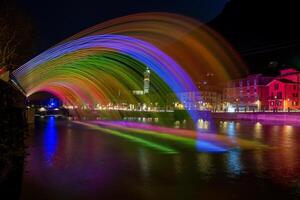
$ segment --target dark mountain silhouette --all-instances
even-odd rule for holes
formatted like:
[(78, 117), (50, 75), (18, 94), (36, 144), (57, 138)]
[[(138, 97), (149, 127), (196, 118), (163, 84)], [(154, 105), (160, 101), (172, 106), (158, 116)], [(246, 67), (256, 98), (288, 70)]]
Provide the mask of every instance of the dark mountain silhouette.
[[(249, 66), (250, 73), (264, 72), (267, 73), (278, 70), (284, 64), (290, 65), (297, 68), (300, 68), (300, 29), (298, 26), (300, 19), (300, 14), (298, 14), (298, 10), (297, 1), (286, 0), (282, 1), (249, 0), (231, 0), (226, 6), (221, 14), (208, 24), (226, 38), (240, 53), (242, 57)], [(274, 67), (275, 66), (267, 64), (271, 61), (278, 61), (279, 65)], [(270, 70), (269, 66), (273, 66)]]

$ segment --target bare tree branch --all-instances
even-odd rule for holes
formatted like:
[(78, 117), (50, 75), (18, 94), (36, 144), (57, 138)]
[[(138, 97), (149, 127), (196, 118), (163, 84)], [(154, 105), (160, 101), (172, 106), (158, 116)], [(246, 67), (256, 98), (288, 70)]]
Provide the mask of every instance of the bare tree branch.
[(33, 30), (29, 18), (13, 4), (9, 1), (4, 1), (0, 3), (0, 69), (4, 67), (7, 69), (12, 70), (23, 63), (27, 60), (25, 60), (31, 52), (30, 49), (32, 49), (33, 43), (32, 38)]

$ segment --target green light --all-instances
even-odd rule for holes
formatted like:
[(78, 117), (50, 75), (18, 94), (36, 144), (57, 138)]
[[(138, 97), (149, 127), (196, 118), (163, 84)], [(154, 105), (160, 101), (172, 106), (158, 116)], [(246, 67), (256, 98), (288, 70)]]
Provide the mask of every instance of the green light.
[(92, 129), (99, 130), (105, 133), (107, 133), (116, 136), (132, 141), (143, 145), (144, 146), (161, 151), (161, 152), (171, 154), (178, 153), (176, 150), (170, 147), (152, 142), (124, 133), (114, 130), (103, 128), (100, 127), (96, 125), (92, 125), (87, 123), (77, 121), (75, 123), (83, 125), (88, 127)]

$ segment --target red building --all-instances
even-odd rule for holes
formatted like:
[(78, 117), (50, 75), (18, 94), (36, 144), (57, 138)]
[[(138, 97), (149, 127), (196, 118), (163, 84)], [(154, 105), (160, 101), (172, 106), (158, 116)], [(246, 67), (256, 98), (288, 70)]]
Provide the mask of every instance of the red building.
[(234, 80), (228, 83), (226, 88), (224, 90), (224, 97), (225, 110), (230, 111), (254, 111), (267, 110), (269, 105), (268, 98), (269, 93), (267, 85), (269, 82), (273, 80), (273, 77), (267, 77), (260, 74), (256, 74), (254, 75), (250, 75), (243, 79)]
[(269, 109), (272, 110), (276, 111), (278, 110), (283, 111), (296, 110), (300, 109), (300, 104), (299, 106), (300, 98), (300, 71), (298, 71), (294, 69), (286, 69), (280, 71), (280, 76), (279, 76), (268, 84), (269, 92)]

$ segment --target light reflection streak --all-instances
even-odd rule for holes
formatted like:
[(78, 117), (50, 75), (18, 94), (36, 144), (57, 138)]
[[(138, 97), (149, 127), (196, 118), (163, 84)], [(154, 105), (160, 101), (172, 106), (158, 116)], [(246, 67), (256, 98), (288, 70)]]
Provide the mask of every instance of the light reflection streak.
[(146, 183), (150, 180), (148, 180), (150, 175), (149, 168), (149, 158), (147, 153), (144, 149), (140, 148), (138, 153), (139, 157), (141, 172), (142, 178), (143, 178), (145, 183)]
[[(134, 122), (116, 121), (92, 121), (88, 123), (95, 124), (106, 127), (120, 130), (142, 135), (147, 135), (163, 139), (170, 140), (181, 143), (198, 151), (203, 152), (223, 152), (231, 148), (255, 149), (258, 148), (266, 148), (267, 146), (255, 141), (250, 141), (242, 139), (235, 137), (229, 137), (217, 134), (203, 133), (200, 134), (192, 130), (181, 129), (169, 128), (153, 125)], [(223, 149), (222, 145), (226, 145)]]
[(233, 151), (229, 151), (227, 155), (227, 163), (226, 161), (228, 170), (232, 175), (240, 175), (241, 171), (242, 171), (242, 167), (240, 159), (241, 157), (241, 152), (238, 150), (231, 150)]
[[(212, 141), (199, 139), (200, 136), (202, 137), (202, 132), (199, 136), (197, 132), (187, 130), (179, 129), (175, 129), (146, 124), (130, 122), (119, 121), (113, 122), (94, 121), (91, 123), (107, 126), (111, 128), (117, 128), (123, 130), (129, 131), (133, 133), (137, 133), (141, 134), (148, 135), (174, 141), (179, 142), (193, 148), (197, 148), (195, 149), (202, 152), (224, 152), (227, 150), (227, 146), (222, 147), (219, 143), (223, 143), (224, 141), (219, 140), (218, 143), (213, 143)], [(211, 134), (211, 139), (217, 137), (215, 134)]]
[(57, 147), (58, 140), (57, 135), (57, 131), (55, 125), (55, 118), (52, 116), (50, 116), (47, 122), (47, 125), (45, 129), (44, 142), (45, 145), (44, 146), (46, 160), (48, 165), (51, 166), (53, 163), (53, 158), (55, 154)]
[(201, 173), (205, 174), (209, 174), (213, 169), (211, 161), (211, 155), (209, 154), (203, 153), (201, 153), (197, 155), (197, 163), (198, 169)]
[(182, 173), (182, 160), (180, 155), (175, 155), (174, 158), (174, 166), (176, 174), (178, 174)]
[(262, 138), (262, 124), (260, 122), (256, 122), (255, 125), (254, 130), (254, 134), (255, 138), (260, 139)]
[(236, 133), (235, 126), (234, 122), (229, 122), (227, 126), (227, 131), (228, 135), (232, 137), (236, 136)]
[(210, 122), (206, 120), (200, 119), (198, 119), (197, 124), (197, 128), (201, 130), (208, 130), (210, 126)]
[(113, 135), (126, 139), (140, 144), (153, 149), (158, 150), (164, 153), (169, 153), (171, 154), (176, 153), (178, 152), (174, 149), (165, 145), (158, 144), (141, 138), (136, 137), (132, 135), (120, 132), (115, 130), (104, 128), (99, 127), (99, 126), (82, 122), (77, 121), (76, 123), (83, 125), (92, 129), (99, 130), (99, 131)]

